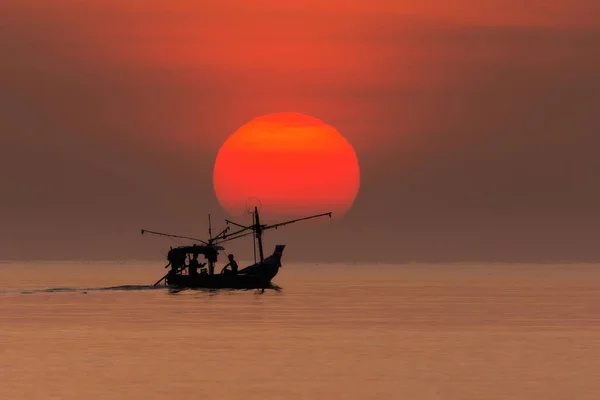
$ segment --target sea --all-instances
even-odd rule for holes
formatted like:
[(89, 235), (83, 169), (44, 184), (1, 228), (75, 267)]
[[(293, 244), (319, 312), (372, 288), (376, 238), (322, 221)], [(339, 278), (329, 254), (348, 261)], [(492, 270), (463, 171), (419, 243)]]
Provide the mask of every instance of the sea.
[(0, 262), (0, 400), (35, 399), (329, 399), (528, 399), (600, 399), (600, 264), (421, 264), (285, 264), (274, 280), (279, 290), (241, 291), (172, 290), (151, 285), (166, 272), (160, 262)]

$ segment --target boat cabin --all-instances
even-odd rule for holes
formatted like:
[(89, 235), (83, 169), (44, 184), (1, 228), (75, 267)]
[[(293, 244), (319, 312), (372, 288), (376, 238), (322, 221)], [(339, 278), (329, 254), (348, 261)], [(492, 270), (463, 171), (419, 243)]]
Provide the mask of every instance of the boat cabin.
[[(167, 256), (171, 269), (169, 272), (170, 275), (181, 274), (186, 271), (188, 275), (194, 275), (197, 273), (205, 275), (214, 275), (214, 266), (217, 261), (218, 251), (224, 249), (223, 247), (211, 245), (206, 246), (196, 245), (191, 246), (184, 246), (170, 249)], [(207, 262), (203, 263), (197, 259), (201, 254)]]

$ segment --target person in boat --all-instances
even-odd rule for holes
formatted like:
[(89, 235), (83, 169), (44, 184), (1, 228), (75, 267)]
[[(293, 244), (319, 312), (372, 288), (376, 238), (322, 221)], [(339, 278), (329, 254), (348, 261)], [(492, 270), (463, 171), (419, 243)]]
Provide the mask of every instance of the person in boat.
[(200, 275), (208, 275), (208, 271), (206, 267), (207, 264), (205, 263), (201, 263), (200, 266)]
[(182, 259), (182, 256), (178, 254), (172, 254), (170, 251), (168, 258), (170, 267), (171, 267), (168, 274), (171, 276), (176, 275), (183, 266), (184, 266), (185, 262), (185, 254)]
[[(221, 272), (223, 274), (237, 274), (238, 272), (238, 265), (234, 258), (233, 254), (229, 254), (228, 256), (229, 262), (228, 264), (224, 266)], [(230, 270), (226, 268), (228, 268), (229, 266)]]
[(193, 257), (189, 262), (189, 274), (190, 276), (194, 276), (198, 274), (197, 273), (199, 265), (198, 257), (198, 253), (194, 253)]
[(182, 253), (177, 260), (175, 265), (174, 266), (175, 272), (178, 273), (186, 268), (186, 255)]
[(171, 263), (171, 267), (168, 273), (169, 276), (172, 277), (176, 275), (178, 270), (176, 263)]

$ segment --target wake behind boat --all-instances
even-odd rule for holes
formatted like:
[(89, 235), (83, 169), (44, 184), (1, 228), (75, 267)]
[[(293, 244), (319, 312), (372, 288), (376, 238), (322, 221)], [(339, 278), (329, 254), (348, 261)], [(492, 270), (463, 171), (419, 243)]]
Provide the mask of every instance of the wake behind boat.
[[(169, 272), (153, 285), (156, 286), (164, 280), (167, 286), (178, 288), (238, 289), (267, 289), (273, 286), (271, 281), (275, 277), (282, 266), (281, 259), (286, 245), (280, 244), (275, 246), (273, 253), (265, 259), (263, 249), (262, 236), (264, 231), (301, 221), (326, 216), (332, 217), (330, 212), (287, 221), (271, 225), (261, 225), (257, 206), (253, 212), (253, 225), (245, 226), (226, 219), (226, 224), (237, 226), (238, 230), (228, 234), (231, 227), (227, 226), (223, 231), (213, 238), (211, 234), (210, 219), (209, 215), (209, 241), (199, 239), (145, 230), (142, 229), (141, 234), (149, 233), (158, 235), (192, 240), (201, 244), (171, 248), (167, 255), (168, 264), (164, 268), (170, 267)], [(220, 272), (215, 274), (215, 267), (218, 260), (219, 252), (226, 250), (219, 244), (236, 239), (253, 234), (255, 263), (240, 270), (232, 254), (228, 255), (229, 262)], [(259, 260), (256, 260), (256, 250), (258, 246)], [(198, 260), (199, 256), (203, 257), (204, 262)]]

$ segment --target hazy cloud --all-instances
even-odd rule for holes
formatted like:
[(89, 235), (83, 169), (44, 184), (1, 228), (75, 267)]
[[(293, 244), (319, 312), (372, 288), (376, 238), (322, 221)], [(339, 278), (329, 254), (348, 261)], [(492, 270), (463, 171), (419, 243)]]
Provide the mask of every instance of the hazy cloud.
[[(205, 230), (206, 213), (212, 212), (216, 220), (223, 217), (212, 191), (212, 164), (219, 146), (231, 132), (251, 118), (267, 112), (293, 110), (314, 115), (334, 125), (356, 147), (362, 170), (362, 187), (353, 209), (344, 220), (309, 233), (305, 225), (278, 232), (276, 239), (293, 241), (290, 259), (455, 260), (502, 260), (599, 259), (600, 253), (590, 237), (598, 237), (600, 214), (599, 162), (595, 152), (599, 147), (600, 31), (585, 19), (578, 27), (574, 22), (596, 3), (549, 2), (543, 18), (526, 19), (530, 9), (513, 4), (514, 18), (482, 18), (482, 7), (463, 18), (453, 18), (449, 10), (439, 13), (413, 5), (413, 15), (403, 15), (390, 3), (385, 13), (374, 8), (341, 12), (325, 7), (309, 12), (283, 8), (250, 14), (234, 1), (225, 9), (209, 6), (204, 14), (190, 11), (183, 4), (165, 11), (157, 4), (141, 9), (119, 3), (92, 3), (81, 9), (66, 2), (52, 8), (41, 2), (7, 9), (0, 26), (0, 185), (3, 189), (0, 210), (0, 257), (65, 258), (161, 257), (154, 247), (165, 243), (138, 237), (142, 227), (196, 234)], [(245, 252), (250, 248), (243, 243), (233, 247)]]

